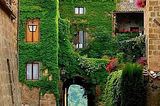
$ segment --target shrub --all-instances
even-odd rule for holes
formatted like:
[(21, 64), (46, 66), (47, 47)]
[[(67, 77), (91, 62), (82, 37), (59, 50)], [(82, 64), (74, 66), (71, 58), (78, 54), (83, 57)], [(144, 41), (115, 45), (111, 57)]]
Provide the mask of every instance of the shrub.
[(127, 65), (123, 67), (123, 69), (121, 79), (121, 97), (122, 101), (121, 106), (144, 106), (145, 102), (145, 93), (144, 84), (142, 71), (142, 67), (136, 64), (132, 64), (128, 63)]

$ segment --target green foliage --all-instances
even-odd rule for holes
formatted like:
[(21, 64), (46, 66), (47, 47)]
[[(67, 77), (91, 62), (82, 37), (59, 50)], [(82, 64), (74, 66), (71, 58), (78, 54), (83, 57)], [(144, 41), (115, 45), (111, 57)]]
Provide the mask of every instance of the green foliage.
[(63, 80), (67, 79), (68, 78), (73, 78), (76, 74), (87, 77), (90, 79), (86, 82), (89, 83), (94, 84), (94, 85), (98, 84), (102, 82), (102, 89), (106, 88), (105, 87), (105, 84), (107, 80), (108, 72), (105, 71), (105, 68), (109, 61), (105, 59), (100, 59), (88, 58), (82, 57), (75, 53), (68, 38), (69, 32), (69, 27), (70, 29), (69, 23), (65, 20), (59, 19), (59, 55), (58, 53), (59, 59), (59, 68), (61, 69), (65, 69), (66, 71), (66, 75), (60, 78)]
[(144, 82), (143, 78), (142, 67), (136, 64), (130, 64), (128, 63), (123, 69), (122, 73), (121, 82), (121, 95), (122, 101), (121, 106), (144, 106), (146, 101), (145, 100), (145, 95)]
[(118, 52), (122, 52), (123, 54), (123, 61), (126, 62), (135, 62), (139, 59), (141, 58), (139, 57), (144, 57), (145, 55), (145, 36), (138, 37), (139, 35), (139, 33), (132, 33), (134, 34), (129, 33), (127, 34), (121, 34), (117, 35), (115, 40), (117, 40)]
[[(49, 93), (54, 93), (58, 104), (59, 97), (58, 84), (59, 79), (58, 62), (58, 15), (59, 17), (58, 8), (58, 0), (21, 0), (20, 5), (20, 14), (19, 39), (20, 39), (19, 44), (19, 81), (25, 84), (31, 88), (34, 87), (40, 88), (40, 89), (43, 94), (47, 91), (51, 92)], [(40, 41), (37, 43), (27, 43), (25, 42), (26, 28), (26, 22), (28, 18), (40, 18)], [(41, 69), (43, 70), (48, 68), (49, 72), (47, 76), (42, 77), (42, 79), (35, 81), (26, 81), (26, 64), (29, 62), (35, 62), (33, 61), (38, 61), (42, 63), (43, 67)], [(53, 79), (50, 81), (48, 81), (48, 76), (52, 74)]]
[(94, 2), (98, 1), (103, 2), (107, 1), (114, 2), (112, 1), (116, 2), (120, 0), (60, 0), (62, 3), (62, 1), (65, 2), (72, 2), (70, 3), (76, 2), (80, 2), (78, 1), (85, 2)]
[[(79, 50), (76, 52), (80, 52), (80, 55), (86, 55), (90, 58), (100, 58), (104, 55), (110, 55), (115, 54), (116, 47), (115, 49), (114, 43), (111, 42), (111, 19), (111, 12), (115, 10), (116, 8), (116, 3), (114, 2), (110, 2), (113, 0), (95, 0), (92, 2), (91, 2), (92, 0), (87, 0), (77, 1), (73, 3), (71, 1), (65, 2), (68, 0), (61, 0), (60, 3), (60, 13), (62, 18), (65, 19), (69, 20), (71, 23), (71, 30), (70, 28), (71, 34), (70, 39), (72, 43), (72, 40), (76, 32), (81, 31), (86, 31), (89, 35), (88, 39), (87, 40), (88, 46), (83, 50)], [(82, 15), (75, 15), (74, 12), (74, 7), (85, 7), (86, 9), (86, 13)], [(114, 48), (114, 50), (112, 51), (110, 50)]]
[(121, 97), (120, 93), (121, 94), (120, 90), (120, 86), (121, 78), (122, 71), (120, 70), (121, 71), (117, 71), (110, 74), (108, 78), (105, 90), (105, 94), (103, 94), (102, 98), (105, 106), (120, 106), (121, 102), (120, 95)]
[(111, 33), (110, 35), (107, 31), (100, 29), (101, 30), (97, 30), (96, 34), (97, 36), (91, 41), (86, 49), (82, 50), (80, 54), (83, 55), (87, 55), (90, 59), (91, 57), (94, 58), (101, 58), (105, 55), (108, 55), (110, 57), (114, 57), (116, 55), (117, 49), (117, 44), (116, 40), (113, 39), (111, 35)]

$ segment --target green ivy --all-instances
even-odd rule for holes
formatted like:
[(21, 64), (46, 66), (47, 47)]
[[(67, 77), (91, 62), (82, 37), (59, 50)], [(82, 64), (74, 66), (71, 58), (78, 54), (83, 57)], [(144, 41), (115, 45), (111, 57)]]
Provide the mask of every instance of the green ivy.
[(107, 106), (120, 106), (121, 102), (121, 97), (120, 86), (122, 71), (120, 70), (121, 71), (117, 71), (110, 74), (108, 78), (105, 90), (105, 92), (102, 97), (104, 105)]
[[(70, 21), (71, 26), (70, 31), (71, 31), (71, 35), (69, 38), (71, 42), (74, 37), (75, 33), (76, 33), (79, 31), (86, 31), (89, 35), (89, 37), (87, 39), (88, 46), (84, 49), (80, 49), (75, 51), (81, 54), (79, 55), (87, 55), (87, 57), (92, 58), (100, 58), (105, 55), (111, 55), (115, 54), (115, 50), (116, 48), (113, 50), (110, 49), (114, 48), (114, 42), (113, 45), (109, 46), (112, 42), (111, 41), (112, 29), (111, 25), (112, 21), (111, 16), (112, 11), (116, 10), (116, 5), (117, 1), (113, 2), (113, 0), (82, 0), (80, 1), (76, 0), (72, 0), (75, 2), (72, 2), (68, 0), (61, 0), (60, 3), (60, 14), (63, 19), (66, 19)], [(86, 13), (82, 15), (75, 15), (74, 12), (74, 7), (85, 7), (86, 9)]]
[[(59, 17), (58, 4), (58, 0), (22, 0), (20, 3), (20, 12), (19, 41), (19, 81), (24, 84), (25, 84), (31, 88), (34, 87), (40, 88), (40, 91), (44, 94), (48, 91), (56, 96), (57, 105), (59, 105), (59, 95), (58, 84), (59, 78), (63, 81), (68, 78), (72, 78), (77, 75), (88, 78), (87, 83), (91, 84), (96, 85), (101, 83), (102, 87), (101, 85), (102, 90), (104, 90), (107, 79), (108, 74), (105, 70), (106, 65), (110, 62), (109, 61), (105, 59), (98, 59), (82, 57), (75, 53), (70, 42), (70, 23), (67, 21), (60, 18)], [(28, 18), (32, 19), (33, 18), (40, 18), (40, 41), (37, 43), (26, 43), (25, 41), (26, 29), (26, 22)], [(33, 61), (38, 61), (42, 63), (41, 71), (42, 70), (48, 69), (48, 75), (44, 76), (39, 80), (35, 81), (26, 81), (26, 64), (29, 62), (35, 62)], [(62, 70), (60, 69), (65, 69), (66, 71), (66, 75), (60, 78), (60, 75), (59, 70)], [(105, 17), (111, 19), (108, 17), (109, 13), (107, 12), (112, 10), (111, 9), (107, 10), (106, 11)], [(96, 5), (95, 3), (103, 4), (100, 2), (93, 2), (92, 8)], [(49, 82), (48, 78), (51, 74), (53, 79)], [(94, 94), (92, 86), (87, 92), (91, 92), (89, 90), (91, 90)], [(109, 27), (110, 21), (106, 22), (107, 26)], [(104, 9), (106, 5), (110, 5), (104, 3), (103, 7)], [(91, 23), (89, 24), (93, 25), (96, 23)], [(101, 25), (103, 22), (99, 21)], [(99, 6), (95, 7), (99, 9)], [(85, 24), (81, 24), (82, 26)]]
[(126, 33), (117, 35), (115, 40), (116, 40), (118, 44), (117, 45), (117, 49), (118, 47), (117, 51), (120, 52), (124, 53), (123, 54), (123, 61), (126, 62), (137, 62), (140, 57), (145, 57), (145, 36), (139, 36), (139, 33), (127, 33), (125, 34)]
[(60, 78), (63, 80), (67, 79), (68, 78), (72, 78), (77, 74), (81, 76), (88, 77), (89, 79), (89, 83), (96, 85), (100, 83), (102, 83), (102, 89), (106, 88), (105, 87), (105, 84), (107, 80), (108, 72), (105, 71), (105, 68), (106, 66), (109, 62), (109, 60), (103, 59), (98, 59), (82, 57), (75, 53), (70, 42), (68, 37), (69, 33), (69, 27), (70, 29), (69, 23), (65, 20), (59, 19), (59, 55), (59, 68), (61, 69), (65, 69), (66, 71), (66, 75)]
[[(25, 84), (31, 88), (31, 87), (35, 87), (40, 88), (40, 89), (43, 94), (47, 91), (51, 92), (49, 93), (54, 93), (58, 104), (59, 99), (58, 84), (59, 79), (58, 62), (58, 18), (59, 14), (58, 9), (58, 0), (21, 0), (20, 5), (20, 14), (19, 39), (19, 81)], [(42, 63), (43, 67), (43, 71), (45, 68), (49, 70), (49, 75), (45, 76), (41, 79), (36, 81), (27, 81), (25, 80), (26, 72), (26, 64), (29, 62), (35, 62), (33, 61), (38, 61)], [(29, 17), (31, 19), (36, 18), (40, 18), (40, 41), (37, 43), (27, 43), (25, 42), (26, 28), (26, 22)], [(53, 77), (51, 81), (46, 80), (50, 74)]]

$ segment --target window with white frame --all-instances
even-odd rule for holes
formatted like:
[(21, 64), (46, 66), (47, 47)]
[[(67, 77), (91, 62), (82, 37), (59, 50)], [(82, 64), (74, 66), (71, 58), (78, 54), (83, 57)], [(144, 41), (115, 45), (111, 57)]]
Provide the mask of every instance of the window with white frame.
[(130, 0), (130, 3), (133, 3), (134, 1), (135, 0)]
[(37, 80), (41, 78), (42, 74), (43, 73), (39, 70), (40, 64), (39, 62), (29, 62), (31, 63), (27, 63), (26, 70), (27, 73), (26, 78), (28, 80)]
[(82, 7), (75, 7), (75, 14), (85, 14), (86, 10), (86, 8)]
[(74, 39), (75, 48), (85, 48), (86, 46), (86, 32), (84, 31), (79, 31), (76, 35)]

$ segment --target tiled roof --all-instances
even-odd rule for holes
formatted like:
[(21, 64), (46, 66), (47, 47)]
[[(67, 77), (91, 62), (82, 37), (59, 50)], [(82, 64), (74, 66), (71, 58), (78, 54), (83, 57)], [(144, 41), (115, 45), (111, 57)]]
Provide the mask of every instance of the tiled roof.
[(123, 2), (119, 2), (121, 3), (118, 3), (117, 7), (117, 11), (143, 11), (143, 9), (141, 8), (136, 7), (135, 3)]

